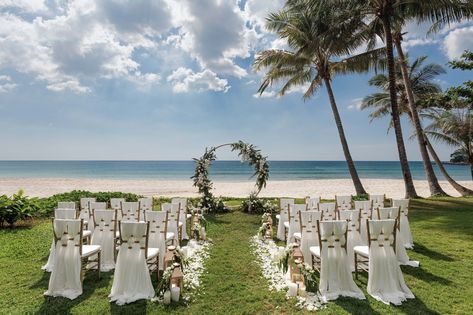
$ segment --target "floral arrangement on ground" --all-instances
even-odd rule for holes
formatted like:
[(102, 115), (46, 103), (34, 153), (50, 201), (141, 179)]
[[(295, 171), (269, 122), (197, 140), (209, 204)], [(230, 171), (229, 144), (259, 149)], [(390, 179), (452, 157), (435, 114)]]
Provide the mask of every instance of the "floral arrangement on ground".
[[(181, 301), (186, 305), (196, 298), (198, 293), (197, 290), (200, 285), (200, 279), (205, 270), (205, 261), (210, 257), (209, 252), (213, 242), (209, 239), (197, 241), (193, 239), (190, 239), (186, 246), (176, 248), (177, 256), (182, 266), (184, 290), (181, 296)], [(164, 294), (169, 290), (171, 278), (172, 267), (168, 267), (163, 274), (158, 285), (156, 300), (160, 303), (164, 303)]]
[[(263, 276), (268, 282), (269, 288), (270, 290), (279, 291), (286, 291), (291, 282), (288, 276), (280, 267), (280, 261), (285, 258), (292, 248), (288, 247), (278, 247), (274, 241), (270, 239), (263, 239), (260, 235), (256, 235), (251, 238), (250, 242), (251, 246), (254, 251), (261, 268)], [(309, 311), (315, 311), (324, 307), (324, 304), (320, 297), (317, 293), (307, 292), (306, 296), (296, 296), (297, 301), (296, 306), (301, 309), (305, 309)], [(300, 266), (307, 275), (313, 274), (313, 270), (309, 265), (305, 264), (304, 266)]]

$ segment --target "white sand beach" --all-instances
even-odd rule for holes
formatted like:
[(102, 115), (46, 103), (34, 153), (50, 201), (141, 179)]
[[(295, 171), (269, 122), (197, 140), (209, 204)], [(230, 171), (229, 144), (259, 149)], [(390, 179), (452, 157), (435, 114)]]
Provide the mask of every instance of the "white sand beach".
[[(0, 179), (0, 194), (10, 195), (22, 188), (29, 197), (46, 197), (55, 194), (75, 190), (86, 190), (95, 192), (102, 191), (116, 191), (136, 193), (146, 196), (160, 196), (169, 197), (173, 196), (192, 197), (198, 196), (196, 188), (192, 184), (192, 180), (145, 180), (123, 179), (74, 179), (36, 178), (28, 179), (23, 178), (19, 179)], [(329, 179), (327, 180), (306, 180), (268, 181), (267, 188), (262, 190), (260, 196), (269, 197), (304, 197), (308, 195), (320, 196), (324, 198), (332, 198), (336, 194), (355, 194), (351, 179)], [(402, 180), (394, 179), (362, 179), (363, 184), (368, 193), (375, 194), (385, 193), (387, 197), (404, 198), (404, 186)], [(245, 182), (214, 182), (215, 196), (246, 197), (254, 186), (254, 182), (247, 181)], [(427, 180), (414, 181), (418, 194), (424, 197), (429, 197), (429, 192)], [(441, 185), (448, 194), (455, 196), (460, 196), (446, 181), (440, 181)], [(473, 181), (458, 182), (469, 188), (473, 189)]]

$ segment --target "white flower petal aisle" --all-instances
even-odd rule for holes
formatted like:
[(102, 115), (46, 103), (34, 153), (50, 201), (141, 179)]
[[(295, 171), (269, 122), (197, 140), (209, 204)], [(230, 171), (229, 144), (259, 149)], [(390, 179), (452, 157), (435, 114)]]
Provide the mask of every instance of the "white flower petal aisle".
[[(286, 249), (283, 247), (278, 247), (273, 240), (263, 239), (260, 236), (256, 235), (251, 238), (250, 243), (257, 257), (257, 261), (260, 265), (264, 278), (268, 281), (269, 289), (277, 291), (286, 291), (291, 283), (292, 283), (280, 269), (278, 263), (283, 254), (285, 254)], [(306, 309), (310, 311), (314, 311), (323, 308), (323, 303), (317, 293), (307, 292), (305, 296), (297, 296), (297, 302), (296, 306), (302, 309)]]

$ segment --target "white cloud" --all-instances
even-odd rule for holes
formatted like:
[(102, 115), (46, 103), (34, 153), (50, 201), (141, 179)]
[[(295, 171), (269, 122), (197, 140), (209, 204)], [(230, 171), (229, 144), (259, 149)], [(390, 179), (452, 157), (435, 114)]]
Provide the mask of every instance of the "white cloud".
[(0, 8), (7, 9), (18, 9), (21, 11), (29, 13), (33, 13), (44, 12), (48, 11), (48, 9), (46, 5), (44, 0), (0, 0)]
[(265, 23), (266, 19), (270, 13), (279, 11), (284, 7), (285, 1), (283, 0), (247, 0), (245, 4), (245, 11), (250, 22), (251, 23), (256, 26), (262, 31), (265, 31)]
[(258, 98), (272, 98), (278, 95), (276, 93), (275, 91), (264, 91), (264, 92), (260, 94), (261, 93), (255, 93), (253, 96), (253, 97)]
[(0, 75), (0, 93), (6, 93), (14, 89), (17, 85), (18, 84), (13, 83), (10, 76), (5, 75)]
[(200, 92), (209, 91), (222, 92), (226, 93), (230, 87), (227, 80), (219, 78), (215, 73), (208, 69), (201, 72), (195, 73), (191, 69), (180, 67), (174, 71), (171, 75), (167, 77), (167, 81), (173, 85), (173, 92), (178, 93)]
[(361, 110), (361, 107), (363, 98), (356, 98), (352, 100), (351, 101), (347, 107), (350, 110)]
[(443, 48), (446, 54), (449, 59), (453, 59), (457, 58), (466, 50), (473, 50), (473, 26), (468, 27), (464, 27), (453, 30), (446, 35), (443, 44)]

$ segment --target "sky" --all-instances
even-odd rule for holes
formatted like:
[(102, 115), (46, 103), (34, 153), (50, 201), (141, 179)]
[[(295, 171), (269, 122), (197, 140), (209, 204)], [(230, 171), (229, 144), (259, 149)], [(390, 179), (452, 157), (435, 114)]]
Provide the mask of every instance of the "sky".
[[(264, 26), (267, 13), (283, 8), (284, 0), (0, 0), (0, 160), (27, 160), (44, 159), (67, 160), (187, 160), (201, 155), (205, 147), (241, 140), (257, 145), (270, 160), (344, 160), (343, 154), (325, 90), (321, 88), (308, 102), (302, 99), (301, 89), (295, 89), (283, 97), (277, 97), (277, 87), (273, 87), (261, 97), (256, 94), (263, 74), (251, 70), (255, 54), (267, 48), (285, 48), (285, 43), (266, 31)], [(359, 111), (360, 99), (376, 91), (367, 84), (373, 73), (333, 78), (333, 88), (354, 160), (398, 160), (394, 132), (387, 133), (388, 119), (370, 122), (367, 111)], [(445, 66), (447, 73), (438, 77), (437, 82), (444, 88), (461, 83), (472, 77), (469, 73), (448, 69), (447, 62), (460, 56), (465, 49), (473, 49), (473, 23), (463, 22), (447, 27), (434, 36), (426, 36), (427, 25), (408, 24), (404, 46), (411, 58), (428, 55), (428, 60)], [(409, 160), (420, 160), (417, 142), (408, 138), (412, 130), (406, 121), (402, 121)], [(447, 160), (453, 149), (436, 143), (441, 158)], [(217, 155), (221, 159), (235, 159), (236, 155), (224, 150)]]

